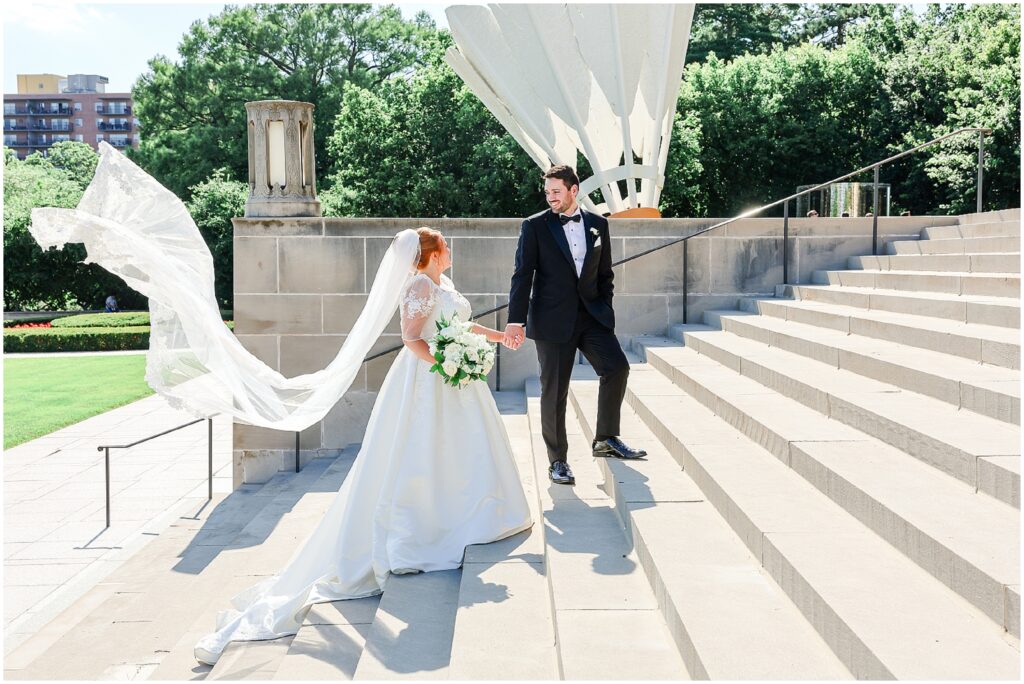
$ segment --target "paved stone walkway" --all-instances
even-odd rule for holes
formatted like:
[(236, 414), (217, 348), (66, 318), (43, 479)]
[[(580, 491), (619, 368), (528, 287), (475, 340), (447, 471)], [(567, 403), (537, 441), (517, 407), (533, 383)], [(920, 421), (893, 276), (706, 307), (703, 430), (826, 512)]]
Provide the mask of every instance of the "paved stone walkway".
[[(173, 409), (157, 394), (106, 412), (5, 451), (3, 456), (4, 490), (4, 647), (7, 654), (146, 544), (154, 535), (180, 516), (193, 516), (207, 504), (208, 428), (204, 421), (131, 448), (111, 451), (111, 527), (105, 530), (104, 455), (96, 446), (107, 444), (125, 444), (194, 420), (190, 414)], [(231, 491), (232, 427), (228, 416), (214, 417), (214, 493)]]

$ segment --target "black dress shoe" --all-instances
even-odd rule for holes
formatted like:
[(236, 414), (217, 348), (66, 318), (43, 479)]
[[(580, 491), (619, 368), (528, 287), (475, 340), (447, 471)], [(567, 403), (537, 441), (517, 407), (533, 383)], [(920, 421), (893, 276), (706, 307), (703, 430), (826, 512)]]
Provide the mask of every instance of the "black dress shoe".
[(614, 457), (622, 459), (635, 459), (642, 458), (647, 456), (647, 452), (642, 449), (634, 449), (626, 445), (617, 437), (610, 437), (604, 440), (595, 440), (592, 445), (594, 457)]
[(574, 485), (575, 481), (572, 471), (565, 461), (555, 461), (549, 468), (549, 477), (552, 483)]

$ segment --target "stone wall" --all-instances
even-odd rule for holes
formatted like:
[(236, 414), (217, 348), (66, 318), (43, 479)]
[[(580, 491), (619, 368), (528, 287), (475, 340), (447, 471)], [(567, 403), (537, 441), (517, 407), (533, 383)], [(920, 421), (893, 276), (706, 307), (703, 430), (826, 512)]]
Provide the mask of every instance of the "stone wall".
[[(441, 230), (448, 239), (454, 261), (449, 276), (478, 312), (506, 302), (521, 219), (458, 219), (236, 218), (234, 222), (234, 331), (245, 347), (269, 365), (289, 377), (321, 369), (333, 359), (364, 304), (381, 258), (397, 231), (427, 225)], [(782, 280), (781, 249), (782, 219), (743, 219), (688, 241), (688, 320), (697, 322), (705, 309), (736, 307), (740, 296), (771, 295)], [(615, 286), (616, 332), (622, 339), (641, 333), (658, 334), (682, 320), (682, 247), (681, 243), (616, 268)], [(871, 218), (796, 218), (790, 220), (790, 281), (807, 284), (814, 269), (844, 268), (847, 256), (871, 254)], [(360, 439), (377, 391), (395, 356), (391, 354), (365, 364), (350, 390), (324, 420), (304, 431), (300, 439), (302, 460), (339, 450)], [(266, 481), (278, 468), (293, 467), (295, 434), (236, 424), (234, 430), (234, 483)], [(725, 219), (622, 219), (611, 222), (612, 258), (617, 261)], [(518, 351), (500, 351), (500, 373), (492, 372), (490, 385), (505, 390), (522, 388), (525, 379), (538, 373), (534, 346), (528, 341)], [(879, 217), (879, 252), (889, 240), (915, 238), (924, 226), (956, 224), (957, 217)], [(401, 344), (397, 313), (373, 352)], [(494, 314), (478, 322), (496, 328)]]

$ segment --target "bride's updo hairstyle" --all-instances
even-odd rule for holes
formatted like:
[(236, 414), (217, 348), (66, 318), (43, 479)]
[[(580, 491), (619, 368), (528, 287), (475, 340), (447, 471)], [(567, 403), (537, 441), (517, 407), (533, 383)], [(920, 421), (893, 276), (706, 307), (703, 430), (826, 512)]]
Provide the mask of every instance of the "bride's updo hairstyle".
[(431, 256), (436, 252), (441, 251), (443, 245), (441, 232), (428, 227), (421, 227), (416, 230), (419, 236), (420, 254), (416, 267), (419, 269), (425, 268), (429, 263)]

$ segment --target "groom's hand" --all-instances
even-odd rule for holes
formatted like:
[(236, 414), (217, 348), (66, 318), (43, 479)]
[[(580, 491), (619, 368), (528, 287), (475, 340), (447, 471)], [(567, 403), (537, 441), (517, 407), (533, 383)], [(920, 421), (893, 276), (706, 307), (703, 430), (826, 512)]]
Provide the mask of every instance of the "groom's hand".
[(524, 340), (525, 335), (523, 326), (515, 324), (508, 324), (505, 329), (502, 343), (508, 348), (514, 350), (518, 349)]

